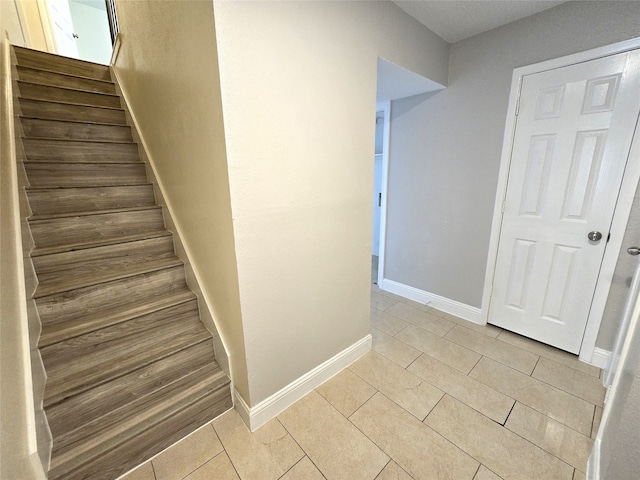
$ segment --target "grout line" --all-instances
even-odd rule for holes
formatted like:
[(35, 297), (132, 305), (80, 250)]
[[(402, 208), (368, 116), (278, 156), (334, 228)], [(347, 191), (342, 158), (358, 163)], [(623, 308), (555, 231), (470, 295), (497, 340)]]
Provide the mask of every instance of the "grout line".
[[(378, 480), (383, 471), (384, 471), (391, 462), (392, 461), (393, 461), (391, 457), (389, 455), (389, 461), (385, 464), (381, 470), (376, 476), (374, 479), (374, 480)], [(386, 452), (385, 453), (386, 455)]]

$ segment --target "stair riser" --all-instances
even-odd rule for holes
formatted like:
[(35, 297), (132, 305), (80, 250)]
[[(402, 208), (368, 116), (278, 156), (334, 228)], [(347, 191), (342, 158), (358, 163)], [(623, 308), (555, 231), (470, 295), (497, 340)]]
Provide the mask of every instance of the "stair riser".
[(101, 81), (93, 79), (67, 75), (49, 71), (17, 66), (18, 79), (22, 81), (75, 89), (100, 93), (115, 94), (116, 90), (115, 85), (110, 82)]
[(34, 163), (26, 163), (25, 167), (30, 187), (35, 188), (82, 187), (125, 185), (138, 185), (147, 183), (146, 171), (144, 164), (90, 164)]
[(146, 299), (158, 297), (186, 287), (183, 267), (176, 267), (165, 270), (123, 280), (66, 292), (37, 299), (36, 302), (43, 326), (43, 335), (45, 329), (49, 328), (49, 324), (81, 318), (87, 314), (118, 309), (141, 302)]
[(123, 142), (132, 142), (133, 139), (130, 127), (126, 126), (105, 125), (37, 119), (29, 118), (22, 118), (21, 121), (24, 136), (29, 137), (34, 137), (67, 140), (84, 140), (100, 142), (104, 141)]
[(95, 93), (36, 84), (27, 83), (18, 81), (18, 96), (22, 98), (60, 102), (64, 102), (76, 104), (106, 107), (121, 109), (120, 98), (112, 95)]
[(70, 217), (30, 221), (29, 223), (36, 248), (56, 247), (81, 243), (98, 242), (130, 235), (134, 235), (146, 232), (160, 231), (165, 227), (161, 209), (156, 209), (83, 216), (79, 217)]
[(75, 188), (63, 188), (26, 191), (33, 215), (48, 215), (124, 208), (150, 206), (155, 205), (155, 199), (152, 185), (134, 185), (130, 186)]
[(140, 163), (138, 148), (137, 144), (131, 143), (112, 143), (59, 141), (23, 138), (22, 142), (26, 157), (29, 162), (46, 162), (85, 163)]
[(124, 111), (116, 109), (59, 103), (36, 100), (21, 99), (19, 107), (19, 112), (22, 116), (29, 117), (35, 117), (44, 119), (73, 121), (102, 123), (126, 125), (126, 117)]
[(106, 383), (92, 390), (68, 399), (51, 407), (47, 411), (47, 418), (54, 438), (75, 430), (105, 415), (105, 412), (110, 412), (179, 380), (183, 376), (214, 362), (213, 351), (209, 342), (203, 342), (172, 355), (111, 382)]
[(74, 75), (110, 81), (111, 79), (110, 70), (108, 66), (84, 62), (80, 62), (76, 60), (58, 56), (53, 56), (49, 54), (34, 50), (19, 48), (15, 48), (16, 57), (18, 65), (48, 70), (65, 74)]

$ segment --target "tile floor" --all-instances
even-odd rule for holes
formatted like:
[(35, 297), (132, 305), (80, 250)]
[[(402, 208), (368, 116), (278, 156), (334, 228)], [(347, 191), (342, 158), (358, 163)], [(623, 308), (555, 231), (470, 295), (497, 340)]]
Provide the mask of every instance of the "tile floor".
[(574, 480), (585, 478), (586, 463), (601, 415), (604, 395), (599, 369), (579, 362), (577, 357), (492, 326), (483, 327), (383, 291), (372, 285), (371, 312), (373, 350), (252, 434), (234, 411), (228, 412), (124, 477), (128, 480), (206, 479), (313, 480), (317, 479), (438, 480), (493, 480), (497, 479)]

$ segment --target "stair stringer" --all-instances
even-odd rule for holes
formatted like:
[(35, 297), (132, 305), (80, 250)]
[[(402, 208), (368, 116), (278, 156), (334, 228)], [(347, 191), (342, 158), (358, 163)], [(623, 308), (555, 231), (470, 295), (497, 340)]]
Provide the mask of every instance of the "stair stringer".
[(112, 58), (110, 67), (112, 80), (116, 86), (116, 92), (120, 95), (122, 107), (127, 118), (127, 122), (131, 127), (133, 139), (137, 143), (141, 161), (145, 164), (147, 176), (152, 183), (157, 202), (162, 208), (166, 229), (172, 233), (176, 255), (184, 264), (187, 286), (196, 294), (202, 323), (212, 336), (216, 361), (231, 380), (231, 391), (234, 391), (232, 369), (227, 344), (220, 333), (221, 331), (213, 311), (210, 300), (200, 287), (200, 275), (197, 268), (191, 260), (192, 256), (188, 248), (182, 241), (182, 234), (180, 229), (173, 219), (173, 210), (164, 193), (163, 182), (156, 173), (152, 157), (148, 153), (149, 149), (140, 128), (134, 112), (130, 108), (129, 98), (126, 91), (121, 87), (117, 72), (113, 67), (114, 60), (119, 50), (120, 37), (118, 34), (114, 48), (114, 54)]
[[(16, 210), (9, 212), (4, 211), (2, 215), (10, 215), (17, 219), (16, 226), (19, 230), (20, 244), (23, 253), (17, 257), (22, 268), (23, 277), (20, 282), (23, 298), (13, 300), (22, 303), (25, 307), (26, 318), (22, 318), (18, 321), (25, 322), (28, 334), (29, 362), (26, 382), (32, 393), (32, 407), (27, 405), (27, 415), (32, 416), (37, 456), (43, 472), (48, 472), (50, 463), (53, 443), (52, 436), (44, 409), (44, 394), (47, 375), (38, 345), (42, 324), (32, 295), (37, 287), (38, 282), (30, 254), (35, 245), (27, 219), (32, 214), (25, 190), (29, 183), (24, 166), (25, 155), (21, 139), (22, 134), (20, 122), (14, 120), (10, 128), (13, 135), (13, 151), (10, 159), (15, 167), (14, 173), (9, 180), (11, 187), (17, 194)], [(9, 84), (11, 100), (5, 106), (11, 118), (16, 119), (20, 112), (15, 111), (17, 92), (16, 56), (11, 48), (10, 59), (11, 76)]]

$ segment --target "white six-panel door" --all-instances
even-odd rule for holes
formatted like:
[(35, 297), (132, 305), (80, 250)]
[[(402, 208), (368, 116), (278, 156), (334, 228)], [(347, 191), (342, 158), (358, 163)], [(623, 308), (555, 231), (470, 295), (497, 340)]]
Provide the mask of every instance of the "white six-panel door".
[[(584, 332), (640, 108), (640, 52), (624, 53), (523, 77), (498, 249), (488, 321), (493, 324), (574, 353), (578, 353)], [(603, 238), (593, 241), (588, 239), (589, 232), (599, 232)]]

